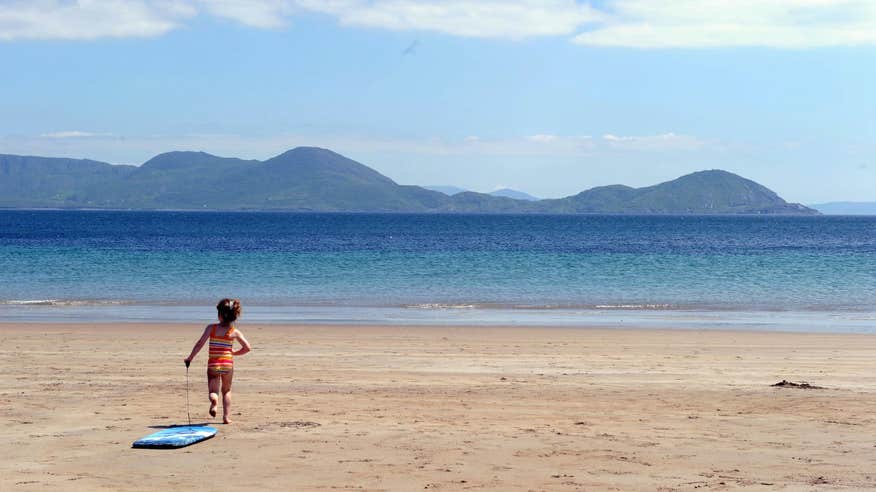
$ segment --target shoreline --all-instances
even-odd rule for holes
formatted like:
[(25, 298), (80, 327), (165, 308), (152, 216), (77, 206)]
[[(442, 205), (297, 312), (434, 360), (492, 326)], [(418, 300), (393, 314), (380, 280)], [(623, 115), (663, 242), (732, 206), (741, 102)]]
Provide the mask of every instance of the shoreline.
[[(559, 308), (541, 309), (521, 308), (436, 307), (312, 306), (279, 306), (245, 305), (242, 321), (246, 323), (274, 325), (434, 326), (501, 326), (581, 328), (707, 330), (721, 331), (847, 333), (876, 334), (876, 312), (862, 311), (752, 311), (661, 309), (571, 309)], [(200, 320), (208, 323), (216, 316), (211, 304), (175, 305), (142, 303), (138, 304), (86, 304), (82, 305), (0, 304), (0, 318), (11, 323), (101, 323), (166, 323), (185, 324)]]
[[(186, 422), (186, 378), (182, 360), (202, 331), (202, 324), (92, 324), (0, 323), (4, 344), (0, 348), (0, 416), (12, 424), (0, 428), (0, 439), (7, 443), (7, 458), (0, 463), (0, 481), (25, 490), (194, 488), (210, 477), (237, 489), (268, 490), (355, 488), (367, 490), (467, 490), (693, 490), (697, 489), (810, 490), (815, 486), (854, 490), (876, 487), (873, 407), (876, 403), (876, 346), (872, 335), (847, 334), (549, 327), (298, 325), (240, 324), (254, 351), (235, 361), (233, 426), (217, 425), (218, 437), (188, 448), (163, 451), (130, 449), (131, 442), (163, 426)], [(190, 374), (192, 422), (209, 422), (203, 372), (207, 354), (200, 353)], [(781, 380), (810, 383), (826, 389), (773, 388)]]

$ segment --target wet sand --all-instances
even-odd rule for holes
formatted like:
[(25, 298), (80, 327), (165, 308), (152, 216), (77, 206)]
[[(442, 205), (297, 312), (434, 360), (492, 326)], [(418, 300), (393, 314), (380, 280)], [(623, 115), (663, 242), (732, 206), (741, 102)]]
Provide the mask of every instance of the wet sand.
[[(192, 421), (216, 423), (220, 433), (211, 440), (179, 450), (132, 450), (131, 442), (166, 425), (186, 423), (186, 381), (183, 360), (203, 328), (196, 325), (126, 325), (0, 324), (0, 412), (4, 459), (0, 461), (0, 490), (188, 490), (205, 487), (217, 490), (738, 490), (876, 490), (876, 337), (867, 335), (541, 328), (318, 326), (241, 326), (255, 351), (235, 361), (233, 426), (209, 417), (204, 378), (206, 353), (199, 354), (190, 373)], [(825, 387), (816, 389), (770, 386), (782, 379)]]

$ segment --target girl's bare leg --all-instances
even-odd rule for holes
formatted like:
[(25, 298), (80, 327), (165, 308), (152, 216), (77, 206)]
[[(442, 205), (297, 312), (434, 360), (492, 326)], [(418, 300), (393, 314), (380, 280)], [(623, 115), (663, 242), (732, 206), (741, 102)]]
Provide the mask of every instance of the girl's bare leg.
[(223, 396), (223, 423), (227, 424), (231, 424), (232, 422), (229, 417), (230, 416), (231, 400), (231, 388), (233, 376), (233, 371), (223, 374), (221, 380), (222, 380), (221, 389)]
[(209, 412), (211, 416), (215, 417), (217, 413), (217, 409), (219, 401), (220, 379), (220, 375), (216, 373), (212, 373), (208, 372), (208, 386), (210, 405)]

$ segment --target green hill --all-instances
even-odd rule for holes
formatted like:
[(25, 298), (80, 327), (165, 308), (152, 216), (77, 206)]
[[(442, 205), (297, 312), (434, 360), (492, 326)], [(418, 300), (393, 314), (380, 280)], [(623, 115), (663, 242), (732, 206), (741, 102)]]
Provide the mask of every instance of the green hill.
[(248, 161), (232, 158), (224, 158), (201, 152), (169, 152), (154, 157), (120, 180), (105, 187), (103, 196), (117, 207), (126, 208), (177, 208), (184, 209), (207, 208), (234, 208), (222, 206), (223, 197), (234, 191), (234, 183), (237, 177), (255, 169), (261, 164), (257, 161)]
[(324, 211), (402, 211), (423, 212), (443, 206), (449, 199), (443, 194), (417, 187), (402, 186), (368, 167), (331, 151), (312, 147), (298, 147), (264, 162), (260, 167), (235, 181), (240, 201), (236, 202), (236, 208), (256, 208)]
[(264, 161), (220, 157), (201, 152), (171, 152), (158, 155), (140, 166), (117, 166), (97, 161), (8, 155), (0, 155), (0, 208), (80, 208), (272, 210), (362, 212), (592, 214), (718, 214), (733, 213), (756, 214), (813, 214), (818, 212), (800, 205), (787, 203), (772, 191), (754, 182), (725, 171), (703, 171), (650, 187), (638, 188), (617, 185), (594, 188), (563, 199), (529, 201), (466, 191), (452, 196), (417, 186), (400, 185), (369, 167), (326, 149), (311, 147), (299, 147)]
[(110, 189), (138, 168), (131, 166), (117, 166), (101, 162), (83, 159), (49, 158), (30, 156), (0, 155), (0, 207), (81, 207), (85, 206), (104, 207), (114, 205), (103, 200), (103, 191)]
[(725, 171), (712, 170), (693, 173), (671, 181), (648, 187), (638, 188), (617, 185), (594, 188), (574, 196), (556, 200), (545, 200), (539, 203), (550, 202), (547, 207), (563, 213), (613, 213), (636, 214), (812, 214), (816, 212), (801, 205), (787, 203), (774, 192), (755, 182)]

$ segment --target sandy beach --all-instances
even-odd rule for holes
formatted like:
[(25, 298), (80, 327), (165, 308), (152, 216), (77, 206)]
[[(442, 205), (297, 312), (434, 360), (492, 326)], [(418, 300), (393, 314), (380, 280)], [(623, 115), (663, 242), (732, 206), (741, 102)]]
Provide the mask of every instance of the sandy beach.
[[(241, 325), (255, 351), (236, 361), (232, 426), (209, 418), (204, 379), (205, 353), (197, 358), (190, 373), (192, 421), (217, 423), (217, 438), (179, 450), (132, 450), (131, 442), (164, 426), (186, 423), (186, 378), (182, 360), (200, 333), (199, 325), (140, 325), (0, 324), (4, 342), (0, 351), (0, 438), (6, 444), (0, 464), (0, 490), (191, 490), (207, 486), (215, 490), (696, 490), (858, 490), (876, 487), (876, 345), (872, 336), (853, 335), (657, 330), (449, 327), (288, 326)], [(818, 390), (770, 386), (783, 379), (821, 386)]]

